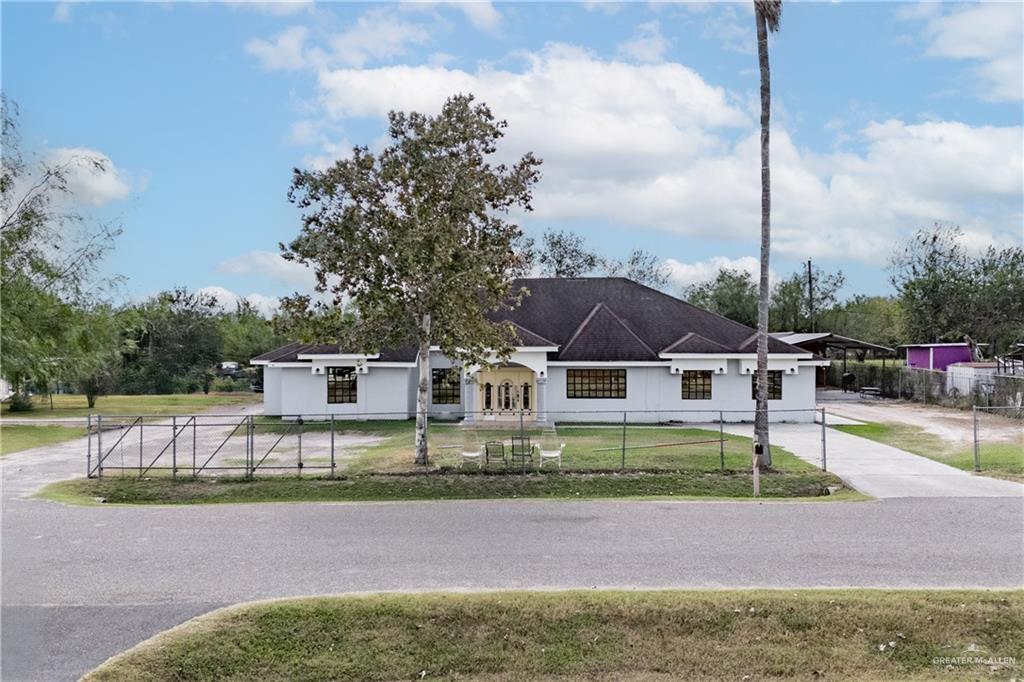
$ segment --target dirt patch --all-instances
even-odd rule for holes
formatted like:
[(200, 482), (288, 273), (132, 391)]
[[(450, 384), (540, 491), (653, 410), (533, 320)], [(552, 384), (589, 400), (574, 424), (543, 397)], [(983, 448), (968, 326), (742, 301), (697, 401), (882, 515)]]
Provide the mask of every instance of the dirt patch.
[[(973, 412), (941, 407), (924, 405), (903, 401), (839, 402), (828, 405), (828, 412), (844, 417), (866, 422), (898, 423), (917, 427), (955, 444), (968, 444), (973, 442)], [(979, 413), (979, 435), (986, 441), (1020, 442), (1024, 447), (1024, 425), (1019, 421), (986, 413)]]

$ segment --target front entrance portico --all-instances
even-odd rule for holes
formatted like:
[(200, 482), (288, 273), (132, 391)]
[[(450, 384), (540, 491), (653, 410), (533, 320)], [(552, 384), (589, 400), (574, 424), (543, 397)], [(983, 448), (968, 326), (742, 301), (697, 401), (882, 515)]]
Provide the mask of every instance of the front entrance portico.
[(510, 363), (503, 365), (481, 369), (466, 377), (466, 421), (516, 421), (522, 417), (531, 421), (542, 422), (546, 420), (546, 377), (538, 377), (532, 369), (516, 363)]

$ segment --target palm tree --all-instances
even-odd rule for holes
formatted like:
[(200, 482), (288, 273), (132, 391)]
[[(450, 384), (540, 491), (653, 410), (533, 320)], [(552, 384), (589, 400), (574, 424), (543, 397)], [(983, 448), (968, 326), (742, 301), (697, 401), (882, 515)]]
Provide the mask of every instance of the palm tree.
[(768, 376), (767, 367), (768, 343), (770, 232), (770, 210), (771, 204), (769, 155), (770, 91), (770, 72), (768, 48), (768, 33), (778, 31), (782, 9), (782, 0), (754, 0), (760, 72), (761, 130), (761, 237), (757, 337), (757, 369), (755, 423), (755, 440), (763, 446), (761, 465), (766, 467), (771, 465), (771, 455), (769, 443), (768, 402)]

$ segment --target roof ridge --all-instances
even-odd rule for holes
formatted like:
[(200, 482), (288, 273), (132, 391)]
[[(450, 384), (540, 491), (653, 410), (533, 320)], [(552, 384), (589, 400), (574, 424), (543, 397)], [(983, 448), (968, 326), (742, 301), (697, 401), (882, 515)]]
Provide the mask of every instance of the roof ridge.
[(513, 325), (513, 326), (530, 334), (545, 342), (551, 346), (558, 346), (558, 344), (545, 337), (522, 325), (509, 319), (506, 319), (502, 322)]
[(731, 351), (732, 349), (725, 345), (698, 333), (691, 331), (681, 337), (664, 348), (660, 353), (667, 353), (672, 349), (693, 337), (703, 340), (726, 351)]
[(602, 302), (597, 302), (581, 323), (577, 327), (564, 346), (562, 347), (561, 352), (563, 354), (569, 350), (582, 332), (599, 310), (601, 307), (608, 307)]
[(603, 301), (596, 304), (591, 311), (583, 321), (577, 328), (570, 339), (561, 350), (561, 355), (567, 352), (586, 329), (594, 318), (602, 309), (608, 313), (614, 321), (617, 324), (638, 343), (649, 354), (657, 360), (658, 354), (619, 316)]
[[(654, 357), (657, 358), (658, 354), (629, 326), (627, 322), (616, 314), (607, 304), (605, 307), (615, 320)], [(620, 278), (629, 280), (628, 278)]]

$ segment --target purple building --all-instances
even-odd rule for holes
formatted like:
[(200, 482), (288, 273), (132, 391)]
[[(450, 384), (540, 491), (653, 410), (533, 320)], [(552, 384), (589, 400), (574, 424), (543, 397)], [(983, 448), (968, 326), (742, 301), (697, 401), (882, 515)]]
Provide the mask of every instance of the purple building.
[(906, 349), (906, 363), (908, 367), (920, 369), (927, 369), (945, 371), (949, 365), (960, 362), (972, 362), (972, 352), (968, 343), (937, 343), (935, 344), (908, 344), (901, 347)]

